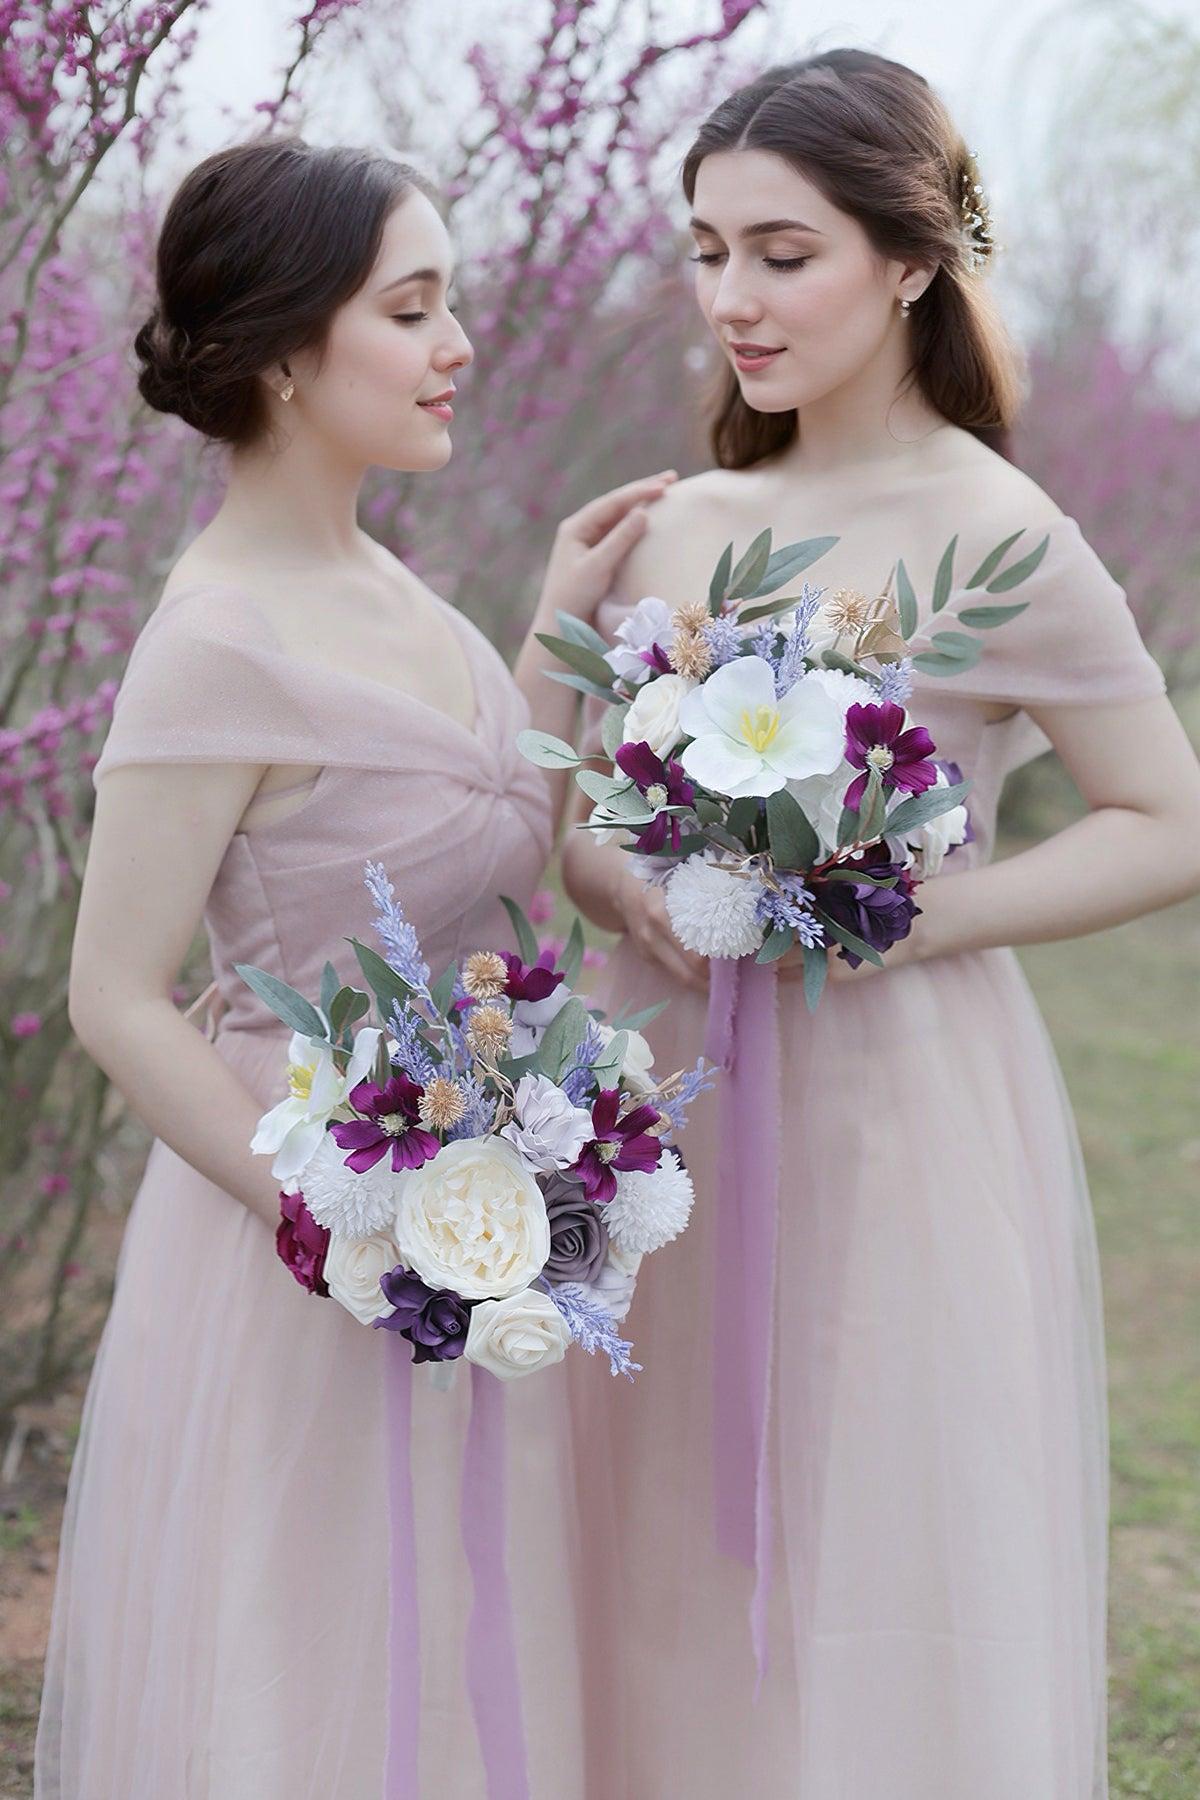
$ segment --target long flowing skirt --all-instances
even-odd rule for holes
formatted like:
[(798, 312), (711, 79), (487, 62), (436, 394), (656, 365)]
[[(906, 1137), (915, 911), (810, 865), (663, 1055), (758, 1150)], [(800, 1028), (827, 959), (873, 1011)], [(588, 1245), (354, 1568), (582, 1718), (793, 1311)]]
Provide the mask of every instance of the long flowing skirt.
[[(714, 1271), (718, 1095), (704, 1094), (681, 1141), (699, 1196), (689, 1231), (645, 1264), (627, 1327), (644, 1370), (635, 1384), (599, 1382), (585, 1360), (573, 1366), (576, 1432), (598, 1478), (580, 1489), (588, 1533), (612, 1569), (604, 1614), (596, 1613), (614, 1672), (612, 1793), (633, 1800), (761, 1795), (766, 1800), (1100, 1800), (1104, 1796), (1107, 1447), (1101, 1297), (1093, 1221), (1073, 1119), (1044, 1025), (1013, 953), (993, 951), (936, 960), (829, 990), (811, 1018), (798, 986), (781, 988), (782, 1160), (774, 1365), (774, 1577), (769, 1602), (770, 1665), (758, 1707), (748, 1617), (752, 1572), (714, 1549), (710, 1369), (723, 1335)], [(680, 990), (649, 1030), (660, 1072), (693, 1063), (703, 1040), (704, 996)], [(611, 959), (598, 1000), (632, 1008), (663, 991), (663, 979), (625, 940)]]

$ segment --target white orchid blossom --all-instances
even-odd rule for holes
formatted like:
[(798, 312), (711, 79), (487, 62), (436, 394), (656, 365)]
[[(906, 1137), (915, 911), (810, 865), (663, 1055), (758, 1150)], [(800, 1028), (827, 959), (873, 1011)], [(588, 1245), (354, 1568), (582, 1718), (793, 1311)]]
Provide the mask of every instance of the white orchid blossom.
[(732, 798), (769, 795), (783, 789), (789, 780), (830, 772), (842, 760), (845, 728), (841, 708), (823, 686), (803, 676), (783, 697), (776, 697), (773, 670), (763, 658), (748, 655), (724, 665), (683, 698), (679, 714), (680, 729), (693, 739), (679, 756), (684, 770), (695, 780), (715, 792)]
[(345, 1075), (339, 1074), (331, 1047), (314, 1045), (303, 1033), (292, 1033), (288, 1056), (289, 1095), (260, 1119), (251, 1147), (254, 1152), (273, 1155), (272, 1174), (283, 1183), (300, 1175), (323, 1140), (330, 1117), (346, 1103), (349, 1092), (371, 1072), (382, 1033), (378, 1028), (368, 1027), (358, 1032)]

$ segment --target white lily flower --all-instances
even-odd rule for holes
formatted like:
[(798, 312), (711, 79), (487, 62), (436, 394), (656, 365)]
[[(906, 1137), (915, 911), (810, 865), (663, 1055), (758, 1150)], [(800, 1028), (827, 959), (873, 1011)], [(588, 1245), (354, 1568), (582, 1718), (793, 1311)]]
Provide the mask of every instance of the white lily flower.
[(679, 712), (680, 729), (693, 739), (679, 757), (685, 772), (706, 787), (727, 797), (767, 796), (784, 788), (788, 780), (829, 772), (840, 762), (845, 745), (842, 710), (822, 685), (802, 676), (786, 695), (776, 698), (773, 670), (763, 658), (748, 655), (724, 665), (684, 697)]
[(358, 1032), (346, 1074), (339, 1074), (330, 1046), (317, 1046), (301, 1033), (292, 1033), (288, 1056), (289, 1096), (261, 1117), (251, 1147), (254, 1152), (273, 1155), (272, 1174), (284, 1184), (299, 1176), (322, 1142), (330, 1116), (346, 1103), (349, 1092), (371, 1072), (382, 1032), (370, 1026)]

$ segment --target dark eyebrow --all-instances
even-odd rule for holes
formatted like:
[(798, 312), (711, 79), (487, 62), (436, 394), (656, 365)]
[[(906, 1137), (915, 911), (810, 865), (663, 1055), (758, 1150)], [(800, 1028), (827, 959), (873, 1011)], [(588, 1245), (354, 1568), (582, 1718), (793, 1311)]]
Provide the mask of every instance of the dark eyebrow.
[[(799, 220), (781, 218), (760, 222), (742, 227), (738, 235), (745, 240), (789, 230), (808, 231), (814, 235), (825, 235), (817, 229)], [(717, 229), (701, 219), (694, 217), (690, 220), (690, 229), (716, 236), (721, 236)]]
[(436, 283), (442, 281), (442, 275), (439, 270), (432, 268), (421, 268), (397, 279), (378, 290), (380, 296), (385, 295), (402, 286), (416, 282), (429, 282)]

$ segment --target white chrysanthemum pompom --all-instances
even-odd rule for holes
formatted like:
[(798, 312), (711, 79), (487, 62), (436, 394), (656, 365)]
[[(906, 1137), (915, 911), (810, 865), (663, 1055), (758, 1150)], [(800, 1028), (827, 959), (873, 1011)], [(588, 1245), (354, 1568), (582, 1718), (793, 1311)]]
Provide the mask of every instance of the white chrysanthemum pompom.
[(392, 1172), (388, 1156), (366, 1173), (357, 1173), (346, 1166), (343, 1159), (348, 1152), (342, 1151), (328, 1131), (302, 1173), (299, 1185), (309, 1212), (336, 1238), (361, 1239), (392, 1229), (395, 1218), (401, 1178)]
[(692, 1178), (667, 1149), (659, 1166), (651, 1171), (621, 1171), (617, 1173), (617, 1192), (602, 1210), (605, 1223), (611, 1237), (623, 1251), (646, 1254), (656, 1251), (677, 1237), (687, 1225), (694, 1201)]
[(685, 947), (707, 957), (734, 958), (757, 952), (763, 941), (763, 930), (755, 914), (763, 883), (757, 874), (739, 875), (696, 854), (684, 861), (674, 872), (663, 893), (673, 930)]

